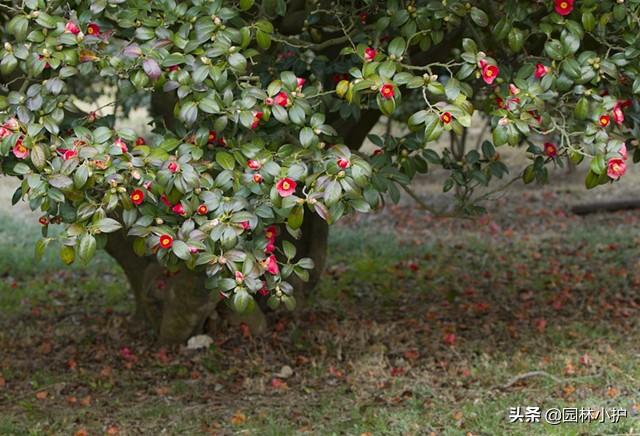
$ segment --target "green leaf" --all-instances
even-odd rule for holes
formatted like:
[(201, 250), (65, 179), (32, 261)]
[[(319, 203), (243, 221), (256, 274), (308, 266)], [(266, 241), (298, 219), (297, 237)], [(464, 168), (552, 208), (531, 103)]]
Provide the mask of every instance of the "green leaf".
[(60, 257), (63, 262), (67, 265), (69, 265), (73, 263), (75, 259), (75, 251), (73, 247), (67, 246), (63, 246), (60, 251)]
[(172, 248), (172, 252), (179, 258), (183, 260), (190, 260), (191, 258), (191, 254), (188, 245), (184, 242), (179, 240), (175, 240), (173, 243)]
[(89, 233), (85, 233), (80, 239), (78, 247), (78, 256), (81, 262), (86, 265), (93, 257), (96, 251), (96, 240), (94, 236)]
[(244, 312), (249, 306), (249, 302), (252, 298), (250, 294), (244, 289), (237, 289), (233, 297), (232, 301), (234, 310), (240, 313)]
[(119, 222), (114, 219), (110, 218), (103, 218), (93, 225), (101, 232), (104, 233), (111, 233), (116, 231), (122, 228), (122, 226)]
[(474, 22), (479, 26), (482, 27), (486, 27), (489, 23), (489, 18), (487, 14), (482, 10), (476, 7), (473, 7), (470, 12), (471, 17)]
[(286, 240), (282, 241), (282, 245), (284, 253), (288, 260), (290, 260), (294, 258), (296, 253), (296, 249), (295, 245), (290, 242)]
[(216, 154), (216, 162), (223, 168), (230, 171), (234, 169), (235, 165), (235, 160), (233, 156), (229, 153), (224, 151), (221, 151)]

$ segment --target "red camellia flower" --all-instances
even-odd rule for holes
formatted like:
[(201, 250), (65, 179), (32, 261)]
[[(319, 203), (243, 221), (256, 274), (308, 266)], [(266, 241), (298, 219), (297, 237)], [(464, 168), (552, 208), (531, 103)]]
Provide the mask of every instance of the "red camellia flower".
[(29, 155), (29, 149), (26, 148), (23, 144), (23, 143), (22, 139), (19, 139), (15, 145), (12, 150), (12, 152), (16, 158), (21, 159), (26, 159)]
[(247, 162), (247, 165), (250, 169), (255, 170), (259, 170), (261, 167), (261, 163), (258, 161), (253, 159), (249, 159)]
[(557, 148), (556, 144), (547, 142), (548, 143), (544, 143), (544, 154), (549, 157), (554, 158), (557, 156)]
[(210, 129), (207, 142), (210, 144), (215, 142), (217, 138), (217, 132)]
[(169, 208), (173, 207), (172, 206), (171, 202), (170, 202), (165, 194), (161, 195), (160, 199), (163, 204)]
[(139, 146), (144, 145), (145, 145), (145, 139), (142, 137), (137, 137), (135, 144)]
[(266, 259), (265, 264), (266, 271), (273, 275), (275, 275), (279, 273), (279, 268), (275, 255), (271, 255)]
[(610, 116), (606, 114), (604, 114), (599, 117), (599, 122), (600, 126), (605, 127), (607, 127), (610, 123)]
[(76, 24), (71, 21), (70, 21), (66, 23), (65, 28), (65, 33), (70, 33), (76, 35), (80, 33), (80, 29)]
[(379, 91), (382, 98), (387, 99), (392, 99), (395, 95), (394, 86), (391, 84), (387, 83), (382, 86)]
[(574, 0), (555, 0), (555, 11), (559, 14), (565, 16), (571, 13), (573, 9), (574, 4)]
[(120, 148), (123, 154), (128, 152), (128, 148), (126, 143), (120, 138), (117, 138), (114, 143), (114, 145)]
[(177, 214), (180, 215), (185, 215), (186, 212), (182, 204), (180, 203), (178, 203), (172, 207), (172, 211)]
[(44, 226), (45, 225), (47, 225), (49, 221), (48, 220), (46, 216), (43, 216), (38, 219), (39, 223)]
[(175, 173), (179, 171), (180, 169), (180, 165), (176, 162), (170, 162), (167, 167), (170, 172)]
[(445, 112), (441, 114), (440, 119), (444, 124), (449, 124), (452, 120), (452, 116), (450, 112)]
[(171, 248), (173, 244), (173, 238), (169, 235), (165, 234), (160, 236), (160, 238), (159, 243), (162, 248), (167, 249)]
[(359, 19), (361, 23), (362, 24), (366, 24), (368, 16), (368, 13), (366, 12), (361, 12), (359, 15)]
[(263, 176), (260, 174), (257, 173), (253, 175), (253, 180), (254, 182), (259, 184), (263, 182)]
[(607, 174), (611, 179), (616, 180), (625, 174), (626, 170), (626, 164), (623, 158), (612, 158), (608, 160), (607, 170)]
[(296, 186), (297, 185), (295, 181), (286, 177), (279, 180), (276, 185), (276, 189), (281, 197), (287, 197), (291, 195), (295, 192)]
[(345, 169), (350, 167), (350, 162), (349, 160), (344, 158), (341, 158), (337, 160), (337, 164), (340, 168)]
[(539, 62), (536, 66), (535, 73), (534, 72), (535, 78), (539, 79), (545, 76), (549, 71), (549, 67), (546, 66), (540, 63)]
[(265, 236), (269, 241), (273, 243), (275, 241), (277, 234), (277, 229), (275, 225), (271, 225), (265, 229)]
[(485, 62), (486, 61), (481, 61), (481, 74), (484, 81), (489, 85), (493, 83), (499, 74), (499, 69), (496, 65), (492, 65)]
[(288, 96), (284, 91), (280, 91), (274, 98), (274, 104), (284, 107), (288, 106), (289, 100)]
[(274, 252), (275, 250), (275, 244), (272, 242), (268, 242), (266, 246), (265, 245), (264, 253), (266, 254), (270, 254)]
[(94, 23), (90, 23), (87, 27), (87, 32), (85, 32), (89, 35), (95, 36), (99, 36), (100, 34), (100, 28), (98, 25)]
[(61, 154), (62, 159), (66, 161), (71, 159), (77, 156), (78, 154), (77, 150), (75, 148), (73, 149), (66, 149), (60, 148), (56, 150), (58, 151), (57, 152)]
[(202, 204), (197, 209), (197, 213), (200, 215), (206, 215), (208, 212), (208, 208), (206, 205)]
[(374, 60), (377, 54), (377, 50), (373, 49), (375, 48), (367, 47), (364, 51), (364, 58), (366, 62), (370, 62)]
[(132, 203), (137, 206), (138, 205), (142, 204), (144, 200), (144, 193), (143, 191), (139, 189), (135, 189), (131, 194), (130, 198), (131, 198)]
[(253, 112), (253, 120), (251, 126), (252, 129), (256, 129), (258, 126), (260, 122), (260, 121), (263, 117), (264, 113), (261, 111), (257, 111)]
[(625, 119), (623, 109), (627, 107), (631, 104), (630, 100), (625, 100), (623, 101), (618, 101), (614, 106), (613, 110), (613, 114), (614, 122), (619, 125), (622, 125)]

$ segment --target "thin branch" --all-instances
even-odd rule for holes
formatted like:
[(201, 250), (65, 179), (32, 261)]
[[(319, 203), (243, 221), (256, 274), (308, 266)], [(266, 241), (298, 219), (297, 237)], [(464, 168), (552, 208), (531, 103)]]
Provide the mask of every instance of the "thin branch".
[(455, 214), (446, 213), (442, 210), (438, 210), (429, 205), (422, 200), (412, 189), (405, 185), (400, 184), (403, 190), (417, 203), (420, 208), (428, 211), (432, 214), (437, 217), (446, 218), (459, 218), (470, 219), (472, 218), (463, 215), (454, 213)]
[(534, 377), (545, 377), (550, 378), (556, 383), (562, 383), (562, 379), (559, 378), (545, 371), (533, 371), (529, 372), (515, 376), (505, 384), (493, 387), (493, 389), (506, 390), (508, 389), (517, 383), (523, 380)]

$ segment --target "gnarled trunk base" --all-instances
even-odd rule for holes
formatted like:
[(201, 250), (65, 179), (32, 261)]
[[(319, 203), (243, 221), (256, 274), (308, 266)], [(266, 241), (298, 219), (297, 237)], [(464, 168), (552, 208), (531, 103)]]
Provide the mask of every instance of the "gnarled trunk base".
[[(136, 308), (134, 318), (136, 322), (146, 322), (156, 334), (159, 342), (167, 344), (175, 344), (184, 343), (192, 336), (206, 332), (212, 335), (222, 322), (234, 326), (245, 323), (254, 335), (262, 334), (267, 328), (266, 317), (258, 304), (251, 313), (239, 314), (233, 311), (225, 304), (220, 304), (222, 299), (219, 294), (206, 289), (204, 285), (205, 276), (184, 268), (176, 273), (169, 273), (151, 258), (142, 258), (135, 255), (130, 241), (123, 232), (117, 232), (109, 235), (105, 249), (121, 266), (130, 284), (135, 300)], [(309, 282), (304, 282), (296, 277), (289, 278), (295, 290), (295, 296), (301, 305), (304, 301), (304, 295), (314, 288), (319, 280), (326, 262), (328, 230), (327, 224), (315, 214), (308, 214), (303, 222), (302, 239), (291, 241), (296, 245), (298, 257), (309, 257), (313, 259), (316, 266), (310, 273)]]

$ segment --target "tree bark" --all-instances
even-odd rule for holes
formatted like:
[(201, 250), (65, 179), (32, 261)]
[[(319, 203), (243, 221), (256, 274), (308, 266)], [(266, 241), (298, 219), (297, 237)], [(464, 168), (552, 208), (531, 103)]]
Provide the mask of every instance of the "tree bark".
[(574, 214), (583, 215), (600, 212), (613, 212), (623, 210), (628, 210), (640, 208), (640, 200), (636, 199), (632, 199), (628, 200), (620, 200), (589, 203), (574, 206), (570, 209)]

